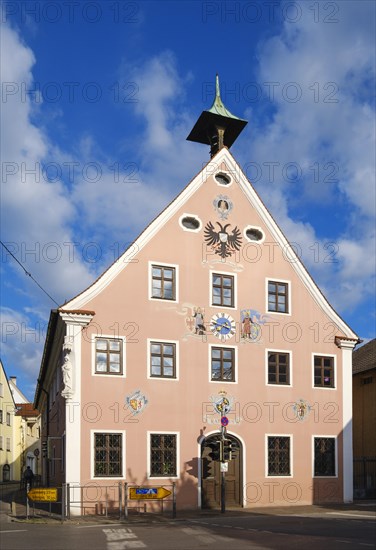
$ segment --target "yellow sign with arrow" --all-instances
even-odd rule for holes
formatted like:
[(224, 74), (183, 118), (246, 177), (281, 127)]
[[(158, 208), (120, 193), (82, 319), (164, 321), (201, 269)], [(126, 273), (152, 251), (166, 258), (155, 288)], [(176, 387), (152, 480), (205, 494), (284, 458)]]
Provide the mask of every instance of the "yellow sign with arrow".
[(57, 502), (57, 488), (32, 488), (27, 494), (28, 498), (33, 501), (38, 502)]
[(168, 490), (163, 487), (134, 487), (129, 489), (129, 498), (133, 500), (146, 499), (162, 499), (172, 494), (172, 492)]

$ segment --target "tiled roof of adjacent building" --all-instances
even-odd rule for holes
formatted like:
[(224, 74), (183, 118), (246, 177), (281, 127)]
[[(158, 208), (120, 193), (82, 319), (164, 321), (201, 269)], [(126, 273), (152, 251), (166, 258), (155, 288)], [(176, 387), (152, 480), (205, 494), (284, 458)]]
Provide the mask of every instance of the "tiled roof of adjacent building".
[(374, 339), (369, 342), (363, 346), (354, 351), (353, 356), (353, 373), (357, 373), (369, 370), (376, 367), (376, 339)]
[(35, 410), (32, 403), (23, 403), (21, 404), (16, 404), (17, 412), (16, 411), (16, 416), (29, 417), (38, 417), (40, 413), (36, 408)]

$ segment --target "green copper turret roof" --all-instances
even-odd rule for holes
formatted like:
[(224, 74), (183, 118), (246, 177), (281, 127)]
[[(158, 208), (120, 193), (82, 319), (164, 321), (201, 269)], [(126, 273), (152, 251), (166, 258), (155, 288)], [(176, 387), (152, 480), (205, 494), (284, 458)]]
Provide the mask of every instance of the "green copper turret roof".
[(246, 125), (247, 121), (237, 117), (230, 112), (225, 106), (222, 101), (220, 94), (219, 78), (216, 74), (216, 94), (211, 108), (202, 112), (199, 118), (187, 138), (187, 140), (205, 144), (212, 145), (213, 138), (217, 133), (219, 127), (224, 131), (223, 145), (229, 148), (233, 143)]
[(211, 113), (225, 117), (230, 118), (237, 120), (243, 120), (231, 113), (225, 106), (222, 101), (220, 93), (219, 77), (217, 73), (216, 78), (216, 93), (215, 98), (211, 107), (211, 108), (206, 111)]

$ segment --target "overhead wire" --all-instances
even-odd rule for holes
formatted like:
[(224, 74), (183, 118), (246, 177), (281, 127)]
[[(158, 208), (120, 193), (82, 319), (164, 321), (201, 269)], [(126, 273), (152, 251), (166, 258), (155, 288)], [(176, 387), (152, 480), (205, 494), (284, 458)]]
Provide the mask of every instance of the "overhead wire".
[(20, 266), (28, 277), (30, 277), (37, 286), (53, 301), (55, 305), (60, 306), (60, 304), (49, 294), (35, 278), (24, 266), (18, 259), (1, 240), (0, 242), (1, 244), (10, 255)]

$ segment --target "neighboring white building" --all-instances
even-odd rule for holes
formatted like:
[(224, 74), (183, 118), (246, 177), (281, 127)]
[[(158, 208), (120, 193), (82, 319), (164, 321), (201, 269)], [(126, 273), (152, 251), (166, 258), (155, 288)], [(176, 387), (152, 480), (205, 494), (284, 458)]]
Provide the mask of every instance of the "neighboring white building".
[(15, 403), (18, 404), (24, 404), (29, 402), (29, 401), (17, 385), (17, 377), (15, 376), (10, 376), (9, 379), (9, 386)]
[(19, 420), (14, 418), (16, 407), (9, 382), (2, 363), (0, 360), (0, 482), (6, 482), (20, 479), (18, 463), (20, 444), (20, 439)]

